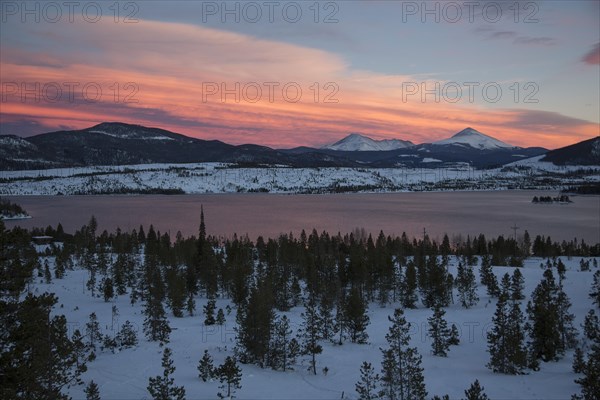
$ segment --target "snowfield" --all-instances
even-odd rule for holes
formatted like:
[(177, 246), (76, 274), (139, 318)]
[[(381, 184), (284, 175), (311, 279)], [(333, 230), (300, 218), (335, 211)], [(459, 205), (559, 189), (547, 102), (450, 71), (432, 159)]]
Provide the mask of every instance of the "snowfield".
[(466, 128), (449, 138), (434, 142), (431, 144), (438, 145), (461, 145), (475, 148), (484, 149), (507, 148), (514, 148), (515, 146), (506, 143), (477, 131), (477, 130), (470, 128)]
[(350, 134), (350, 135), (335, 143), (322, 148), (326, 149), (342, 151), (386, 151), (410, 147), (414, 145), (412, 142), (398, 139), (376, 140), (360, 134)]
[[(556, 166), (551, 163), (539, 161), (540, 156), (508, 164), (501, 168), (482, 170), (463, 165), (447, 168), (291, 168), (284, 166), (257, 168), (239, 168), (234, 165), (218, 163), (178, 164), (151, 164), (120, 166), (108, 166), (0, 172), (0, 195), (55, 195), (131, 193), (141, 193), (150, 191), (169, 190), (190, 194), (254, 192), (289, 193), (383, 192), (449, 190), (558, 189), (577, 184), (592, 184), (600, 182), (600, 167)], [(426, 159), (434, 166), (438, 160)]]
[[(412, 346), (417, 346), (422, 357), (428, 396), (449, 394), (452, 399), (464, 397), (464, 391), (475, 379), (479, 379), (490, 399), (569, 399), (580, 387), (572, 381), (578, 376), (571, 371), (573, 352), (568, 352), (560, 362), (541, 363), (541, 371), (515, 376), (495, 374), (485, 366), (488, 361), (486, 333), (490, 327), (496, 303), (485, 292), (485, 287), (479, 285), (478, 290), (480, 301), (476, 306), (467, 310), (457, 303), (447, 308), (445, 317), (449, 324), (455, 323), (461, 332), (460, 345), (451, 347), (447, 359), (431, 355), (431, 340), (426, 336), (427, 318), (432, 314), (419, 303), (419, 309), (405, 311), (406, 318), (412, 325)], [(143, 319), (141, 303), (131, 306), (128, 294), (109, 302), (93, 297), (85, 288), (88, 272), (77, 268), (62, 279), (54, 279), (52, 283), (34, 283), (28, 288), (33, 293), (54, 292), (60, 300), (54, 310), (55, 314), (65, 314), (71, 331), (84, 329), (90, 313), (96, 312), (103, 334), (114, 334), (127, 319), (138, 328), (139, 346), (116, 353), (96, 351), (97, 359), (88, 364), (88, 371), (81, 377), (85, 383), (93, 379), (99, 386), (102, 399), (149, 399), (146, 388), (149, 377), (162, 374), (161, 362), (162, 350), (156, 342), (148, 342), (142, 332)], [(243, 372), (242, 387), (235, 396), (240, 399), (357, 399), (354, 387), (359, 378), (359, 368), (363, 361), (370, 361), (378, 373), (381, 368), (381, 348), (388, 347), (385, 338), (389, 325), (387, 317), (393, 314), (394, 303), (384, 308), (372, 303), (369, 310), (370, 324), (368, 328), (369, 342), (363, 345), (346, 343), (340, 346), (323, 341), (323, 353), (317, 356), (318, 376), (307, 372), (308, 357), (300, 357), (294, 371), (280, 372), (251, 365), (239, 364)], [(187, 399), (214, 399), (218, 390), (218, 382), (202, 382), (198, 377), (197, 365), (206, 348), (213, 357), (216, 365), (221, 364), (227, 355), (233, 355), (235, 310), (228, 316), (225, 326), (204, 326), (201, 310), (207, 299), (196, 298), (196, 316), (180, 318), (168, 317), (172, 330), (169, 346), (173, 351), (175, 384), (185, 386)], [(565, 290), (572, 302), (571, 312), (576, 316), (575, 326), (581, 331), (580, 325), (592, 304), (588, 296), (594, 270), (583, 272), (579, 271), (579, 257), (561, 258), (567, 267)], [(522, 271), (525, 281), (525, 292), (527, 299), (543, 275), (539, 264), (545, 260), (538, 258), (528, 258)], [(294, 331), (299, 326), (302, 307), (296, 307), (286, 314), (291, 320)], [(69, 388), (69, 393), (75, 399), (84, 399), (83, 386)], [(499, 278), (505, 273), (514, 271), (512, 267), (495, 267), (494, 272)], [(111, 307), (117, 305), (120, 314), (117, 321), (111, 321)], [(230, 302), (225, 299), (217, 299), (217, 307), (225, 309)], [(457, 258), (451, 258), (450, 271), (456, 276)], [(328, 367), (328, 374), (324, 374), (323, 367)], [(521, 302), (523, 310), (528, 299)], [(52, 267), (54, 259), (48, 258)]]
[(18, 214), (9, 216), (7, 215), (0, 214), (0, 220), (7, 220), (5, 221), (12, 220), (17, 220), (28, 219), (32, 218), (32, 217), (26, 214)]

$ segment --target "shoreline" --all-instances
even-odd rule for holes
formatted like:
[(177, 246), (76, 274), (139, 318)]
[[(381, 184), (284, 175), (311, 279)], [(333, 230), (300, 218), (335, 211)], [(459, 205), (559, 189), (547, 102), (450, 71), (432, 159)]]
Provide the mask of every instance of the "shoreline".
[(164, 197), (169, 198), (193, 196), (269, 196), (275, 197), (294, 196), (335, 196), (358, 195), (388, 195), (411, 194), (436, 194), (459, 193), (494, 193), (501, 192), (506, 193), (533, 192), (540, 192), (547, 193), (552, 192), (565, 194), (571, 197), (600, 197), (600, 194), (582, 194), (571, 192), (562, 192), (558, 189), (535, 188), (529, 189), (524, 189), (499, 188), (495, 189), (487, 189), (423, 190), (380, 191), (332, 192), (312, 193), (298, 192), (197, 192), (168, 194), (160, 193), (141, 193), (87, 194), (2, 194), (1, 197), (12, 198), (26, 197), (25, 198), (46, 197), (69, 198), (114, 197)]

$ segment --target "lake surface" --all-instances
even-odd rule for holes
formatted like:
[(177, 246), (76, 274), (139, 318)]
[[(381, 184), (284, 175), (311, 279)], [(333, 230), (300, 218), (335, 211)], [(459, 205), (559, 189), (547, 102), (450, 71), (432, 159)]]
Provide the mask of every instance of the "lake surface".
[(67, 232), (73, 232), (87, 222), (92, 214), (96, 216), (100, 229), (114, 230), (118, 227), (126, 231), (144, 224), (145, 230), (151, 223), (162, 232), (169, 231), (173, 238), (178, 230), (185, 235), (197, 235), (200, 216), (200, 206), (204, 206), (208, 234), (228, 236), (246, 234), (254, 241), (259, 235), (273, 237), (283, 232), (299, 234), (302, 229), (346, 233), (360, 227), (375, 234), (382, 230), (387, 234), (421, 236), (424, 228), (432, 238), (441, 238), (445, 232), (451, 237), (458, 234), (465, 236), (483, 233), (487, 236), (514, 234), (511, 228), (514, 224), (520, 227), (518, 234), (527, 229), (532, 237), (538, 234), (549, 235), (555, 240), (578, 238), (590, 243), (600, 243), (600, 196), (573, 196), (573, 204), (531, 204), (534, 195), (555, 195), (555, 193), (532, 191), (498, 191), (494, 192), (450, 192), (371, 194), (308, 195), (241, 194), (158, 196), (15, 196), (9, 198), (23, 206), (33, 218), (28, 220), (6, 221), (8, 227), (19, 225), (25, 227), (56, 225), (60, 222)]

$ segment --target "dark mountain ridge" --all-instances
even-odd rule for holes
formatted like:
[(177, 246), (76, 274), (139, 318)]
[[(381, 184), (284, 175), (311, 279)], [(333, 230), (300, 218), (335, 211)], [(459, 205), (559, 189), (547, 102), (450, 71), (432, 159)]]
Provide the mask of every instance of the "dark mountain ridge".
[(600, 137), (597, 137), (558, 149), (550, 151), (540, 160), (542, 161), (548, 161), (558, 165), (600, 165)]
[[(95, 165), (126, 165), (156, 163), (184, 163), (217, 162), (236, 163), (243, 166), (284, 165), (292, 167), (365, 167), (388, 168), (393, 167), (426, 168), (448, 167), (467, 164), (479, 168), (495, 167), (526, 158), (546, 154), (547, 150), (540, 147), (522, 148), (509, 145), (501, 146), (487, 144), (502, 142), (469, 128), (448, 139), (437, 142), (416, 145), (390, 150), (364, 151), (343, 151), (324, 148), (299, 147), (291, 149), (279, 150), (253, 144), (233, 145), (217, 140), (204, 140), (190, 137), (163, 129), (113, 122), (106, 122), (81, 130), (50, 132), (26, 138), (10, 135), (0, 136), (0, 169), (4, 170), (57, 168), (62, 167), (79, 167)], [(598, 164), (597, 157), (599, 145), (594, 144), (597, 138), (547, 153), (548, 162), (570, 162), (566, 159)], [(584, 153), (597, 154), (592, 157), (578, 157)]]
[[(49, 132), (27, 138), (9, 137), (12, 139), (0, 139), (0, 144), (7, 149), (1, 152), (0, 169), (39, 169), (58, 167), (71, 167), (97, 165), (126, 165), (156, 163), (238, 162), (250, 164), (283, 164), (297, 167), (310, 166), (343, 166), (352, 165), (352, 161), (326, 155), (313, 154), (303, 157), (285, 154), (267, 147), (251, 144), (235, 146), (216, 140), (204, 140), (190, 137), (157, 128), (111, 122), (101, 124), (82, 130)], [(12, 148), (16, 146), (19, 139), (18, 148), (25, 148), (25, 142), (32, 145), (26, 154), (13, 156)]]

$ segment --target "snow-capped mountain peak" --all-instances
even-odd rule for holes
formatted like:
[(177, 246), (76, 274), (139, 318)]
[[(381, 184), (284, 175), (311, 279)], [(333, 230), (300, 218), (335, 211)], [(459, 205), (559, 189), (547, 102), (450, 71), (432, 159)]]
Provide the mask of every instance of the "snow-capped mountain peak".
[(437, 145), (458, 145), (469, 146), (477, 149), (488, 150), (503, 148), (516, 148), (516, 147), (484, 134), (472, 128), (468, 127), (449, 138), (431, 143)]
[(360, 134), (354, 133), (347, 136), (341, 140), (331, 145), (324, 146), (323, 149), (342, 151), (388, 151), (410, 147), (414, 145), (413, 142), (396, 139), (376, 140)]

